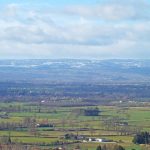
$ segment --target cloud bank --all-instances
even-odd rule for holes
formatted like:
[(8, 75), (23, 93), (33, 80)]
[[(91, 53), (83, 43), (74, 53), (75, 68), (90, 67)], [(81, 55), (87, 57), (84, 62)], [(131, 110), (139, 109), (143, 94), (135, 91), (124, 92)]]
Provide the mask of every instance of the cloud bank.
[(79, 2), (75, 5), (64, 5), (60, 6), (48, 4), (47, 6), (40, 6), (35, 3), (31, 5), (18, 3), (11, 3), (0, 5), (0, 58), (95, 58), (99, 59), (108, 58), (147, 58), (150, 54), (150, 42), (149, 44), (150, 36), (150, 3), (145, 0), (129, 0), (123, 1), (111, 0), (107, 0), (104, 2), (99, 2), (96, 4), (91, 5), (85, 4)]

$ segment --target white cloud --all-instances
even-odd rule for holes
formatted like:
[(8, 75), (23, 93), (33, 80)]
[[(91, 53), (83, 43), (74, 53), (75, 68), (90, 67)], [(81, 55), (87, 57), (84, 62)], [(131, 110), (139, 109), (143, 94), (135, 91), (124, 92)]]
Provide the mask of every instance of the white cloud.
[(90, 18), (88, 17), (100, 19), (108, 21), (122, 20), (126, 20), (130, 19), (131, 20), (146, 19), (150, 19), (150, 4), (145, 0), (133, 0), (119, 1), (115, 0), (111, 1), (112, 0), (106, 1), (107, 2), (103, 3), (98, 4), (100, 5), (90, 6), (81, 5), (77, 6), (71, 6), (66, 8), (65, 12), (71, 15), (76, 15), (85, 17)]
[(106, 3), (100, 4), (96, 6), (73, 6), (62, 8), (62, 10), (58, 10), (54, 11), (49, 9), (50, 10), (41, 9), (37, 11), (34, 7), (26, 8), (24, 6), (16, 4), (10, 4), (4, 7), (5, 9), (0, 9), (0, 57), (24, 57), (28, 58), (35, 57), (50, 58), (54, 57), (55, 58), (66, 57), (77, 58), (81, 57), (88, 58), (92, 57), (99, 58), (130, 57), (138, 58), (136, 57), (146, 58), (150, 54), (149, 50), (150, 46), (149, 42), (150, 38), (150, 31), (149, 27), (150, 23), (149, 19), (150, 15), (149, 10), (150, 10), (150, 6), (142, 0), (136, 2), (127, 0), (131, 3), (123, 2), (116, 3), (116, 1), (111, 1), (111, 3)]
[(135, 13), (133, 9), (129, 7), (125, 7), (117, 4), (118, 5), (105, 5), (93, 6), (92, 9), (89, 5), (88, 7), (86, 6), (74, 6), (66, 8), (66, 13), (70, 13), (72, 15), (77, 15), (82, 16), (88, 18), (93, 18), (91, 17), (107, 20), (112, 20), (127, 19), (129, 17), (134, 17), (135, 15)]
[(15, 17), (17, 14), (19, 10), (19, 5), (14, 3), (13, 3), (6, 5), (3, 9), (3, 15), (5, 15), (5, 17)]

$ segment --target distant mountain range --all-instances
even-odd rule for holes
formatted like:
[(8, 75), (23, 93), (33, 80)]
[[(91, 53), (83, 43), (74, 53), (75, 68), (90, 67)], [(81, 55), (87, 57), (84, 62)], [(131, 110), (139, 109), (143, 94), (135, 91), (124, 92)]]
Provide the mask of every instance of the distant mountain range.
[(111, 60), (88, 60), (66, 59), (50, 60), (44, 59), (40, 59), (38, 60), (0, 60), (0, 81), (2, 82), (6, 81), (19, 82), (64, 82), (71, 82), (102, 83), (146, 83), (150, 81), (150, 60), (139, 60), (125, 59), (119, 60), (115, 59)]

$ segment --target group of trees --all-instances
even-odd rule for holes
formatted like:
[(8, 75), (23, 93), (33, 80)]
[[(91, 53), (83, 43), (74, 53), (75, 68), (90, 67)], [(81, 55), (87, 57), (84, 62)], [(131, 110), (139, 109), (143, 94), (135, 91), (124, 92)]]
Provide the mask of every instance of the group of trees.
[(24, 145), (21, 143), (17, 143), (13, 144), (0, 144), (0, 150), (39, 150), (41, 149), (36, 146), (32, 145), (33, 146), (29, 145)]
[(24, 127), (22, 123), (20, 122), (21, 123), (11, 122), (0, 122), (0, 130), (16, 130), (17, 128), (21, 128), (20, 129)]
[(102, 145), (104, 146), (99, 145), (96, 149), (97, 150), (125, 150), (125, 148), (120, 145)]
[(76, 116), (77, 118), (79, 115), (90, 116), (99, 116), (100, 111), (101, 112), (98, 107), (93, 108), (89, 107), (88, 108), (80, 109), (75, 109), (70, 113)]
[(0, 139), (0, 144), (11, 144), (11, 139), (10, 135), (8, 136), (1, 136)]
[[(75, 82), (66, 84), (65, 82), (63, 83), (56, 82), (52, 83), (46, 83), (41, 84), (41, 83), (34, 84), (34, 82), (29, 84), (30, 83), (22, 83), (2, 82), (0, 88), (0, 95), (1, 101), (10, 102), (18, 100), (18, 101), (22, 100), (23, 101), (31, 102), (36, 102), (38, 98), (40, 100), (46, 99), (50, 101), (53, 99), (49, 100), (49, 97), (55, 97), (59, 103), (61, 103), (60, 99), (63, 97), (67, 98), (67, 100), (71, 98), (77, 99), (81, 98), (85, 100), (82, 101), (86, 106), (86, 104), (107, 104), (108, 106), (108, 102), (115, 100), (120, 100), (120, 98), (124, 98), (125, 100), (131, 98), (136, 98), (134, 99), (142, 98), (146, 98), (146, 99), (150, 97), (150, 85), (133, 85), (111, 84), (113, 85), (109, 84), (108, 85), (104, 84), (99, 85), (94, 83), (93, 84), (83, 83), (79, 83), (77, 84), (73, 83)], [(79, 101), (78, 102), (79, 105), (81, 101)], [(73, 102), (72, 105), (74, 105)], [(21, 108), (16, 108), (19, 109)]]
[(87, 116), (98, 116), (100, 111), (99, 108), (95, 107), (97, 108), (92, 108), (84, 109), (84, 115)]
[(136, 134), (133, 139), (133, 143), (138, 144), (150, 144), (150, 136), (149, 132), (143, 132)]
[(102, 121), (102, 123), (104, 130), (108, 131), (112, 131), (112, 130), (117, 132), (119, 136), (120, 135), (130, 135), (135, 134), (141, 131), (141, 128), (137, 126), (132, 126), (128, 125), (128, 122), (125, 122), (123, 118), (115, 117), (111, 117), (113, 118), (104, 118)]

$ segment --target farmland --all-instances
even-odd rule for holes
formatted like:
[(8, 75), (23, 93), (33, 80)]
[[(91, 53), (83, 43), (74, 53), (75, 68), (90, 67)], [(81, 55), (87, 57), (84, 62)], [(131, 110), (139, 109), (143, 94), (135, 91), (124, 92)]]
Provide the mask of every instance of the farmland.
[[(98, 116), (86, 116), (81, 113), (80, 114), (80, 110), (87, 109), (92, 109), (96, 106), (69, 107), (51, 107), (48, 103), (44, 102), (39, 105), (39, 103), (33, 103), (25, 102), (27, 103), (20, 102), (14, 103), (1, 103), (0, 108), (1, 112), (0, 127), (1, 129), (0, 133), (1, 139), (5, 137), (10, 137), (12, 143), (19, 144), (35, 146), (40, 147), (46, 147), (50, 148), (58, 146), (63, 144), (67, 147), (74, 147), (78, 145), (83, 149), (95, 150), (98, 145), (104, 143), (90, 142), (82, 142), (82, 140), (77, 140), (71, 139), (69, 140), (64, 138), (65, 134), (71, 134), (83, 136), (87, 137), (100, 138), (104, 138), (112, 141), (123, 146), (128, 150), (135, 148), (139, 150), (141, 146), (133, 144), (132, 141), (134, 135), (133, 130), (144, 131), (150, 131), (150, 112), (149, 107), (134, 107), (112, 106), (97, 106), (100, 111)], [(115, 127), (112, 125), (116, 119), (120, 122), (126, 122), (128, 125), (122, 125), (120, 130), (119, 125)], [(28, 120), (35, 125), (26, 125)], [(35, 126), (38, 124), (44, 124), (42, 127)], [(112, 122), (108, 125), (106, 121)], [(8, 112), (4, 112), (5, 109)], [(7, 117), (3, 117), (7, 114)], [(47, 124), (52, 126), (46, 126)]]

